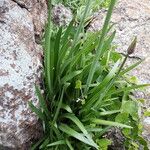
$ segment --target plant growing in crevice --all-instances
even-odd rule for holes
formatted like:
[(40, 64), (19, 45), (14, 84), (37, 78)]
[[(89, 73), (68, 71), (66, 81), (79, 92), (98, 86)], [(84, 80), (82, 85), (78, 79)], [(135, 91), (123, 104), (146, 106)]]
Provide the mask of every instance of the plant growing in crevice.
[(41, 94), (39, 87), (36, 86), (36, 91), (39, 101), (39, 107), (37, 108), (30, 102), (29, 104), (32, 110), (36, 113), (43, 123), (44, 136), (32, 149), (38, 148), (41, 149), (60, 149), (58, 150), (75, 149), (106, 149), (111, 144), (110, 140), (103, 137), (104, 134), (113, 126), (121, 129), (126, 138), (124, 145), (127, 148), (134, 149), (142, 145), (147, 149), (147, 145), (141, 136), (139, 130), (140, 126), (139, 125), (140, 121), (138, 115), (138, 102), (132, 98), (132, 91), (138, 88), (149, 86), (148, 84), (140, 85), (134, 85), (126, 82), (124, 75), (143, 61), (140, 61), (125, 69), (123, 68), (128, 56), (135, 49), (136, 37), (129, 47), (126, 57), (122, 60), (121, 55), (114, 51), (114, 47), (112, 46), (112, 42), (115, 36), (115, 31), (110, 34), (111, 26), (109, 24), (111, 16), (116, 0), (111, 0), (111, 1), (102, 31), (94, 33), (86, 33), (84, 30), (84, 21), (90, 8), (90, 0), (86, 0), (86, 7), (81, 20), (78, 26), (75, 26), (73, 19), (67, 28), (60, 27), (56, 35), (52, 35), (51, 20), (51, 1), (49, 1), (49, 14), (47, 26), (45, 30), (44, 45), (44, 66), (43, 70), (44, 86), (44, 95)]

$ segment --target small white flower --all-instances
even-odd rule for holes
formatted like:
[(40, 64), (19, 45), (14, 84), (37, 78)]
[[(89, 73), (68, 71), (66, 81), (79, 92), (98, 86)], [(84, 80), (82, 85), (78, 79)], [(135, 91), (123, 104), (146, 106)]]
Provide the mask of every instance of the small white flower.
[(77, 103), (81, 101), (80, 97), (79, 99), (78, 97), (76, 101)]

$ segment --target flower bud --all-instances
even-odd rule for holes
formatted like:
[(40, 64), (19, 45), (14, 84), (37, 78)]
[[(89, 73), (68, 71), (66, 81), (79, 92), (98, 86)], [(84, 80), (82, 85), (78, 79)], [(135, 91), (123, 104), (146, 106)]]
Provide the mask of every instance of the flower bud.
[(130, 55), (134, 53), (137, 41), (137, 37), (136, 36), (130, 45), (127, 50), (127, 54)]

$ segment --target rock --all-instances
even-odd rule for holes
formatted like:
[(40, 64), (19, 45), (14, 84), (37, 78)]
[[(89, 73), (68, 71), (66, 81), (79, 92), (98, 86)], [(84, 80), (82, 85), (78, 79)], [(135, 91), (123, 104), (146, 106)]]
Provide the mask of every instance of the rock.
[[(117, 29), (116, 39), (115, 42), (118, 46), (118, 51), (126, 53), (127, 48), (130, 43), (132, 38), (135, 36), (139, 37), (138, 38), (138, 42), (136, 51), (134, 54), (134, 56), (142, 58), (148, 57), (150, 52), (149, 48), (150, 46), (149, 40), (150, 28), (150, 2), (147, 0), (143, 0), (139, 1), (137, 0), (133, 0), (132, 2), (128, 0), (124, 1), (119, 0), (113, 13), (111, 22), (116, 24), (115, 27), (115, 29)], [(88, 30), (93, 31), (101, 29), (104, 21), (105, 16), (107, 11), (105, 10), (100, 10), (99, 12), (94, 15), (94, 18), (90, 25)]]
[(31, 99), (35, 105), (38, 105), (38, 101), (34, 90), (34, 84), (40, 82), (42, 61), (41, 57), (42, 53), (42, 48), (36, 42), (37, 36), (41, 37), (43, 29), (47, 16), (47, 6), (45, 0), (31, 0), (0, 0), (0, 147), (4, 147), (1, 149), (15, 149), (28, 150), (33, 142), (39, 139), (42, 135), (42, 128), (35, 114), (31, 112), (30, 108), (28, 107), (28, 103)]
[[(149, 130), (150, 132), (150, 117), (145, 117), (144, 121), (143, 121), (145, 129), (143, 133), (143, 134), (147, 140), (149, 140), (150, 134)], [(150, 144), (149, 145), (150, 147)]]
[[(134, 54), (131, 55), (131, 58), (128, 59), (128, 63), (126, 64), (130, 65), (134, 63), (140, 59), (147, 59), (135, 69), (130, 72), (130, 75), (137, 76), (139, 79), (139, 83), (145, 84), (146, 83), (150, 83), (150, 64), (149, 66), (150, 58), (150, 1), (148, 0), (135, 0), (129, 1), (131, 0), (124, 0), (126, 1), (119, 0), (113, 13), (111, 22), (116, 24), (115, 28), (117, 31), (116, 35), (115, 44), (118, 46), (117, 49), (118, 52), (125, 54), (128, 47), (131, 42), (133, 37), (137, 36), (138, 40), (136, 49)], [(90, 24), (88, 30), (91, 31), (100, 30), (102, 27), (107, 10), (100, 10), (98, 13), (94, 14), (94, 18)], [(150, 87), (145, 90), (136, 92), (135, 96), (138, 98), (144, 98), (146, 99), (146, 103), (144, 107), (147, 109), (150, 105)], [(144, 134), (145, 132), (150, 142), (150, 117), (146, 117), (148, 118), (145, 118), (143, 124), (144, 122), (145, 129)]]
[(112, 141), (112, 142), (108, 149), (113, 150), (125, 150), (124, 141), (125, 143), (125, 138), (122, 133), (120, 129), (115, 127), (110, 128), (105, 134), (104, 137)]
[(64, 26), (69, 24), (73, 18), (73, 17), (72, 13), (70, 9), (65, 7), (65, 6), (61, 4), (58, 4), (54, 6), (52, 10), (52, 19), (54, 23), (55, 24), (59, 26)]

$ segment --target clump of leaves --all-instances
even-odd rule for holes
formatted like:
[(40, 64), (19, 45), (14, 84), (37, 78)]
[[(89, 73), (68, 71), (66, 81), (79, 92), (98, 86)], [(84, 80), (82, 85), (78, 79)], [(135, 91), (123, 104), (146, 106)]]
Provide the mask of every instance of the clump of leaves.
[(63, 150), (70, 149), (70, 150), (77, 149), (106, 149), (111, 144), (110, 140), (103, 137), (104, 134), (113, 126), (121, 129), (126, 138), (125, 147), (134, 150), (142, 144), (146, 150), (147, 146), (146, 143), (140, 135), (139, 128), (140, 121), (138, 115), (138, 102), (131, 97), (132, 90), (143, 87), (148, 86), (147, 84), (141, 85), (134, 85), (126, 82), (124, 75), (138, 65), (141, 61), (125, 69), (123, 67), (129, 55), (135, 48), (136, 38), (129, 47), (126, 57), (122, 59), (120, 55), (114, 51), (114, 47), (111, 44), (115, 36), (115, 31), (112, 33), (108, 32), (111, 30), (109, 23), (116, 0), (111, 0), (109, 8), (102, 31), (94, 33), (86, 33), (84, 30), (84, 21), (90, 8), (89, 4), (91, 0), (87, 0), (85, 10), (80, 23), (77, 27), (74, 24), (74, 19), (67, 28), (60, 27), (56, 35), (52, 35), (51, 26), (51, 3), (49, 0), (49, 14), (48, 23), (45, 31), (44, 56), (44, 68), (43, 72), (44, 80), (44, 95), (41, 94), (39, 87), (36, 86), (36, 92), (39, 99), (39, 107), (37, 108), (30, 102), (29, 104), (32, 110), (36, 113), (43, 123), (44, 137), (32, 148), (47, 149), (59, 149)]

